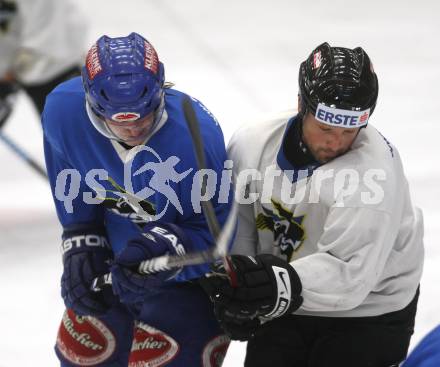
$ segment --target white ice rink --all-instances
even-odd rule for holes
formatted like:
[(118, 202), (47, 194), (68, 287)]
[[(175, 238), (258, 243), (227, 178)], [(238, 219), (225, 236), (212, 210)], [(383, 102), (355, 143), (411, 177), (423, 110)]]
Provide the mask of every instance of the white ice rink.
[[(238, 125), (257, 116), (296, 106), (298, 65), (320, 42), (327, 41), (333, 46), (364, 47), (371, 57), (380, 82), (379, 100), (371, 122), (400, 150), (415, 203), (423, 209), (425, 220), (426, 263), (422, 282), (418, 316), (412, 346), (429, 330), (440, 322), (440, 225), (440, 172), (439, 168), (440, 152), (440, 25), (440, 2), (433, 0), (352, 1), (240, 0), (124, 0), (76, 0), (84, 10), (91, 27), (88, 37), (90, 44), (103, 33), (114, 36), (136, 31), (147, 37), (156, 48), (165, 66), (167, 79), (176, 83), (176, 87), (200, 99), (219, 118), (227, 141)], [(59, 292), (61, 268), (59, 249), (60, 230), (55, 216), (48, 184), (38, 177), (4, 145), (0, 143), (0, 367), (31, 366), (45, 367), (58, 366), (52, 350), (63, 307)], [(5, 127), (5, 132), (42, 162), (41, 132), (36, 113), (25, 96), (21, 96), (14, 114)], [(244, 343), (233, 343), (224, 363), (224, 367), (241, 366), (244, 354)]]

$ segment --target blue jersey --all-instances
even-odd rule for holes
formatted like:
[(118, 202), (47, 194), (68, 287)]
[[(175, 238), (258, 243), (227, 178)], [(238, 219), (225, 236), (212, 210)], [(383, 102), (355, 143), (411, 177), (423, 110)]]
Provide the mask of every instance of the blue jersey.
[[(179, 226), (187, 238), (187, 252), (202, 250), (213, 245), (213, 239), (209, 232), (205, 218), (194, 199), (197, 195), (197, 165), (192, 141), (181, 106), (185, 94), (173, 89), (165, 89), (165, 109), (158, 127), (137, 153), (128, 158), (134, 151), (100, 134), (91, 123), (86, 110), (85, 95), (80, 78), (75, 78), (60, 85), (47, 97), (43, 117), (44, 142), (46, 164), (59, 220), (64, 228), (79, 226), (105, 226), (110, 244), (116, 253), (122, 249), (128, 240), (138, 234), (146, 222), (154, 220)], [(204, 141), (207, 167), (212, 170), (214, 181), (212, 186), (218, 189), (226, 157), (223, 135), (217, 121), (200, 102), (193, 100), (193, 106), (199, 121), (201, 134)], [(219, 222), (223, 225), (229, 211), (230, 186), (222, 196), (216, 191), (212, 200)], [(182, 281), (200, 276), (208, 271), (208, 264), (186, 267), (176, 279)], [(59, 198), (72, 193), (77, 194), (69, 206)], [(90, 200), (97, 202), (90, 205)]]

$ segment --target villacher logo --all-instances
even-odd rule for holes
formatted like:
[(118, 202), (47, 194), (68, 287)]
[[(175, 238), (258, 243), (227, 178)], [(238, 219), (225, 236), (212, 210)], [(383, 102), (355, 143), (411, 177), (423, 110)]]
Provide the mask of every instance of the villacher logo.
[(77, 316), (71, 309), (65, 311), (59, 330), (56, 344), (59, 351), (66, 359), (74, 364), (84, 366), (92, 366), (104, 362), (110, 358), (116, 349), (116, 342), (114, 334), (111, 331), (104, 323), (97, 319), (89, 316)]

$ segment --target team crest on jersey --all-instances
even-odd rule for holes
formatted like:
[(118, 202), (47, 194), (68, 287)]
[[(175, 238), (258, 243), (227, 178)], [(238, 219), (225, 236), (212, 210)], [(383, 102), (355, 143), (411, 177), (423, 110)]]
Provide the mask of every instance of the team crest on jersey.
[(210, 341), (205, 347), (203, 351), (202, 359), (203, 363), (203, 367), (221, 367), (226, 354), (227, 350), (229, 346), (230, 340), (226, 335), (219, 335)]
[(305, 238), (305, 231), (302, 225), (305, 216), (293, 216), (293, 213), (286, 209), (279, 203), (272, 199), (271, 200), (274, 209), (273, 211), (264, 207), (262, 207), (264, 213), (257, 214), (256, 223), (258, 230), (269, 230), (273, 233), (275, 246), (280, 247), (282, 254), (286, 256), (287, 260), (290, 261), (293, 255), (301, 246)]
[(70, 308), (65, 311), (58, 333), (56, 344), (57, 349), (66, 360), (76, 365), (85, 366), (92, 366), (103, 363), (109, 359), (113, 354), (116, 348), (116, 340), (114, 335), (110, 329), (101, 321), (95, 318), (88, 316), (77, 316)]
[(131, 351), (130, 353), (128, 367), (158, 367), (167, 365), (176, 356), (179, 351), (179, 346), (176, 341), (166, 334), (146, 324), (139, 322), (136, 326), (133, 339)]

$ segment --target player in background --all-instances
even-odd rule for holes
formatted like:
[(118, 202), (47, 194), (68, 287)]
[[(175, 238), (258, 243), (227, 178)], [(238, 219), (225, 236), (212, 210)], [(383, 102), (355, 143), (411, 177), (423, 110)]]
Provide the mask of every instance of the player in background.
[[(368, 121), (375, 108), (378, 94), (378, 79), (368, 56), (362, 48), (348, 49), (323, 43), (301, 64), (299, 72), (299, 112), (288, 111), (272, 119), (244, 127), (236, 132), (230, 142), (228, 150), (234, 166), (238, 195), (251, 200), (241, 202), (237, 234), (231, 258), (238, 280), (238, 286), (233, 289), (225, 278), (214, 273), (201, 282), (214, 301), (215, 311), (225, 330), (235, 339), (248, 340), (245, 366), (310, 367), (385, 367), (396, 366), (405, 358), (413, 330), (423, 262), (423, 227), (421, 211), (413, 206), (399, 153)], [(245, 169), (255, 169), (261, 176), (239, 174)]]
[(409, 355), (401, 367), (436, 367), (440, 365), (440, 326), (436, 326), (429, 334), (428, 333)]
[[(60, 85), (48, 96), (42, 117), (43, 123), (46, 165), (60, 222), (63, 228), (62, 241), (63, 272), (61, 280), (61, 292), (66, 308), (57, 338), (56, 351), (62, 366), (191, 366), (220, 367), (229, 342), (214, 317), (211, 302), (196, 280), (210, 270), (208, 264), (186, 267), (153, 275), (140, 275), (137, 271), (138, 265), (144, 260), (166, 254), (179, 254), (206, 249), (214, 244), (203, 213), (194, 209), (192, 192), (197, 166), (191, 138), (182, 109), (182, 100), (189, 97), (165, 83), (164, 67), (152, 45), (138, 33), (132, 33), (128, 36), (112, 38), (103, 36), (90, 48), (82, 72), (82, 78), (75, 78)], [(221, 177), (226, 154), (222, 132), (213, 115), (198, 101), (193, 98), (192, 103), (200, 123), (201, 134), (204, 140), (207, 166)], [(114, 287), (104, 287), (99, 293), (91, 290), (93, 280), (111, 271)], [(224, 223), (229, 211), (229, 203), (220, 203), (215, 195), (212, 200), (219, 222)], [(175, 205), (167, 195), (170, 189), (177, 195), (179, 205)]]
[(4, 123), (14, 106), (13, 96), (20, 90), (24, 90), (31, 99), (39, 114), (42, 112), (46, 95), (59, 83), (74, 76), (80, 75), (80, 70), (87, 33), (86, 23), (76, 6), (68, 0), (0, 0), (0, 48), (1, 52), (0, 65), (0, 120)]

